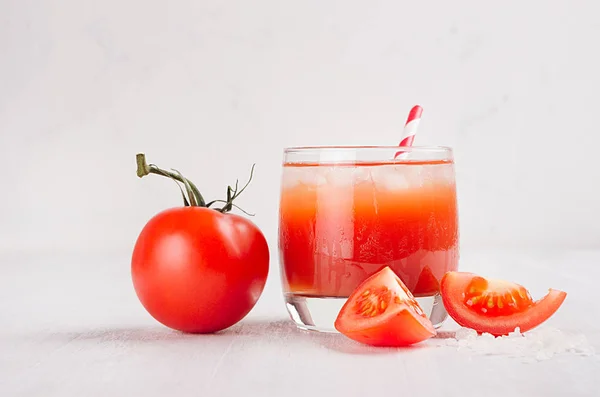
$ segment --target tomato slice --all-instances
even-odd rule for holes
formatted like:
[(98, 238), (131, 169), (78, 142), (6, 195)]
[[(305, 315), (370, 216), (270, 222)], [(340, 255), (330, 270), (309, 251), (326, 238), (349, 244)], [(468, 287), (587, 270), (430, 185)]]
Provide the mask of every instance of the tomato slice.
[(435, 329), (411, 293), (400, 279), (388, 266), (371, 276), (358, 286), (341, 309), (335, 322), (335, 328), (344, 335), (356, 341), (370, 345), (394, 347), (405, 346), (423, 341), (435, 335)]
[(421, 272), (418, 279), (416, 285), (413, 290), (413, 295), (420, 296), (430, 296), (436, 294), (439, 290), (439, 282), (434, 275), (429, 266), (425, 266)]
[(441, 280), (441, 293), (444, 305), (448, 313), (459, 325), (473, 329), (481, 333), (489, 333), (496, 336), (506, 335), (519, 327), (521, 332), (525, 332), (541, 324), (554, 314), (562, 304), (567, 294), (562, 291), (550, 289), (548, 294), (538, 301), (534, 301), (527, 290), (522, 286), (518, 284), (501, 280), (487, 279), (472, 273), (460, 272), (447, 272)]

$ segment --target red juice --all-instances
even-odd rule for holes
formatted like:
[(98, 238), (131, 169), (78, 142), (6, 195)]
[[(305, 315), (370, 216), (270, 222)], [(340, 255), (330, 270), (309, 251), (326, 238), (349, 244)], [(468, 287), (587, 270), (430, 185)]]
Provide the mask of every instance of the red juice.
[(284, 163), (279, 224), (279, 244), (283, 286), (285, 294), (319, 297), (346, 298), (366, 278), (386, 266), (390, 266), (417, 298), (438, 294), (440, 281), (445, 272), (457, 269), (459, 253), (459, 237), (454, 165), (452, 160), (404, 161), (329, 163)]

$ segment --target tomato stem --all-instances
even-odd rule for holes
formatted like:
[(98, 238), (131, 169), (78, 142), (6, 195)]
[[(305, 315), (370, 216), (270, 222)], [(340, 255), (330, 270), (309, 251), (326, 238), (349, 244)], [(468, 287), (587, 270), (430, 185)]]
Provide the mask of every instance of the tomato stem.
[(229, 212), (234, 207), (238, 209), (247, 215), (254, 216), (254, 215), (247, 212), (238, 206), (232, 203), (234, 200), (241, 195), (241, 194), (249, 185), (252, 180), (255, 166), (253, 163), (251, 170), (249, 178), (245, 185), (238, 191), (239, 180), (236, 180), (235, 189), (230, 186), (227, 187), (227, 200), (213, 200), (205, 205), (210, 208), (212, 204), (219, 203), (224, 203), (223, 207), (215, 210), (224, 213)]
[[(230, 211), (235, 207), (247, 215), (254, 216), (233, 203), (233, 202), (249, 185), (252, 180), (255, 166), (253, 163), (249, 178), (245, 185), (241, 189), (237, 189), (240, 181), (236, 180), (235, 187), (227, 186), (227, 191), (226, 200), (214, 200), (208, 203), (204, 199), (195, 185), (188, 179), (181, 174), (178, 170), (172, 169), (172, 171), (164, 170), (153, 164), (148, 164), (143, 153), (136, 154), (137, 172), (137, 176), (141, 178), (147, 175), (152, 174), (160, 175), (172, 179), (178, 186), (181, 192), (185, 206), (197, 206), (209, 208), (216, 203), (223, 203), (224, 205), (220, 208), (211, 208), (222, 213), (226, 213)], [(184, 185), (187, 196), (181, 186), (180, 183)]]
[(205, 200), (195, 185), (188, 179), (183, 176), (179, 171), (173, 170), (175, 172), (164, 170), (153, 164), (147, 164), (144, 153), (139, 153), (136, 155), (137, 169), (137, 176), (141, 178), (150, 174), (154, 174), (163, 176), (184, 184), (188, 195), (187, 200), (184, 194), (184, 203), (187, 207), (189, 199), (189, 205), (196, 206), (207, 207)]

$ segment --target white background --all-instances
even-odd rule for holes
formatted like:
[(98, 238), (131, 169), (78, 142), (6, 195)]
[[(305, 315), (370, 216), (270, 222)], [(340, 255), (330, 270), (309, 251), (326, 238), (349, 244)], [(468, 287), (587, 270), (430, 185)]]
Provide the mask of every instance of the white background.
[(251, 164), (257, 162), (256, 179), (238, 203), (257, 216), (253, 220), (264, 230), (275, 258), (278, 196), (282, 148), (293, 145), (348, 144), (396, 144), (410, 106), (418, 102), (426, 109), (416, 143), (449, 145), (455, 148), (460, 206), (462, 247), (575, 248), (600, 248), (600, 184), (598, 112), (600, 105), (600, 22), (595, 1), (509, 1), (498, 4), (461, 0), (449, 2), (347, 1), (120, 1), (31, 1), (1, 0), (0, 9), (0, 242), (0, 251), (129, 252), (144, 222), (164, 207), (179, 205), (180, 199), (174, 184), (160, 178), (136, 179), (134, 153), (144, 150), (152, 163), (181, 170), (210, 198), (223, 197), (226, 185), (247, 177)]
[[(381, 394), (399, 390), (404, 395), (482, 395), (597, 396), (600, 359), (569, 356), (531, 365), (496, 357), (481, 357), (429, 345), (409, 351), (374, 351), (339, 336), (301, 333), (287, 320), (277, 273), (277, 212), (283, 147), (298, 145), (396, 145), (409, 109), (418, 102), (426, 109), (415, 144), (449, 145), (455, 149), (461, 228), (461, 268), (523, 283), (537, 299), (550, 287), (569, 291), (564, 305), (547, 324), (568, 332), (583, 333), (600, 352), (599, 308), (596, 304), (600, 239), (600, 133), (597, 117), (600, 107), (600, 8), (596, 1), (316, 1), (0, 0), (0, 395), (30, 396), (109, 395), (291, 395)], [(149, 218), (164, 208), (180, 205), (180, 194), (173, 183), (158, 177), (136, 178), (135, 155), (140, 150), (162, 168), (177, 168), (194, 181), (208, 199), (224, 197), (226, 185), (247, 178), (252, 162), (257, 164), (255, 179), (237, 203), (252, 213), (268, 240), (272, 256), (270, 277), (260, 302), (243, 322), (220, 334), (204, 336), (180, 335), (158, 324), (142, 308), (133, 291), (129, 271), (130, 255), (137, 235)]]

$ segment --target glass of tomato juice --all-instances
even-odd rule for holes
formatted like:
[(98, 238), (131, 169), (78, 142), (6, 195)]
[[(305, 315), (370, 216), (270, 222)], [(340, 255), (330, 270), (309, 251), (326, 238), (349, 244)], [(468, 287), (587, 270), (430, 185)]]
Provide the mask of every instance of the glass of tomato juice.
[(285, 149), (284, 154), (279, 220), (279, 247), (282, 283), (288, 312), (299, 328), (327, 332), (335, 332), (333, 324), (341, 307), (358, 285), (371, 275), (388, 266), (398, 275), (416, 298), (434, 325), (439, 328), (447, 316), (439, 294), (440, 281), (445, 272), (457, 270), (459, 255), (459, 230), (453, 152), (449, 147), (340, 146), (336, 147), (297, 147)]

